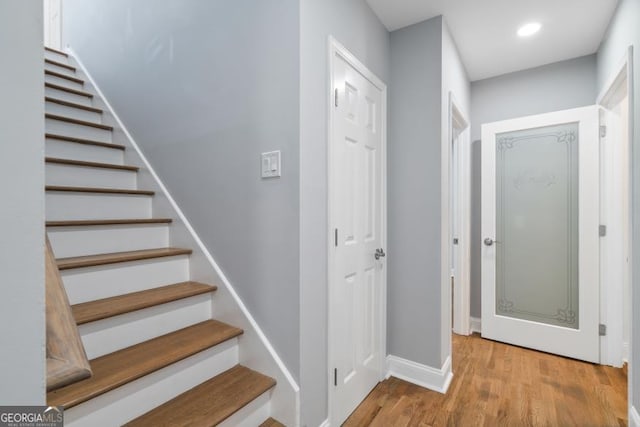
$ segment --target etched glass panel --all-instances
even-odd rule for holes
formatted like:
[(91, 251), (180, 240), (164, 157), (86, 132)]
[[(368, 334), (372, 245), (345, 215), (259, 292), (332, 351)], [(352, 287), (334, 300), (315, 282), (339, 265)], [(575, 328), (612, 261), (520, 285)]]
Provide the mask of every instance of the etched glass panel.
[(577, 329), (579, 324), (578, 299), (578, 123), (566, 124), (505, 133), (496, 135), (496, 261), (496, 314), (521, 319)]

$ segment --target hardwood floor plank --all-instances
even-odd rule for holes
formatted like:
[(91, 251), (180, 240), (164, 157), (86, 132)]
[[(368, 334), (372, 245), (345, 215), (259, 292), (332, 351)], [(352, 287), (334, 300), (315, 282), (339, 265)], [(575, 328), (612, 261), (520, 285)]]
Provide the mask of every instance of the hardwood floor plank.
[(454, 377), (447, 394), (443, 395), (392, 377), (380, 383), (344, 423), (346, 427), (381, 426), (433, 426), (503, 426), (507, 427), (538, 426), (586, 427), (627, 426), (627, 376), (624, 370), (575, 360), (483, 339), (478, 334), (467, 337), (453, 335), (453, 363)]

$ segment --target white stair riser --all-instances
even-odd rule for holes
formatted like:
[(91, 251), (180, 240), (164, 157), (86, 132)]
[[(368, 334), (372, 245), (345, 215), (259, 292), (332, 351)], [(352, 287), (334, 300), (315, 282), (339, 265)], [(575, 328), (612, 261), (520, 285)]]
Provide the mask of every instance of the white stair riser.
[(90, 167), (51, 163), (47, 163), (45, 169), (45, 180), (47, 185), (70, 186), (80, 186), (106, 188), (133, 189), (137, 189), (137, 173), (133, 171), (114, 169)]
[(66, 106), (51, 102), (45, 102), (45, 112), (52, 114), (69, 117), (81, 120), (98, 123), (102, 123), (102, 114), (95, 112), (77, 108)]
[[(72, 77), (77, 77), (77, 73), (70, 69), (53, 64), (49, 63), (45, 63), (45, 69)], [(53, 60), (57, 62), (61, 62), (59, 61), (58, 61), (54, 58)]]
[(137, 250), (158, 248), (169, 246), (169, 227), (165, 224), (156, 224), (152, 225), (122, 225), (75, 227), (48, 227), (47, 232), (55, 257), (70, 257)]
[(78, 326), (89, 359), (95, 358), (201, 322), (211, 319), (212, 311), (211, 294), (205, 294), (118, 316)]
[(67, 270), (60, 271), (71, 305), (149, 289), (181, 282), (188, 281), (190, 276), (188, 255), (181, 256), (158, 258), (154, 259)]
[(75, 103), (87, 106), (92, 106), (92, 99), (88, 97), (71, 93), (65, 91), (52, 88), (48, 87), (45, 87), (45, 96), (51, 97), (64, 100)]
[(218, 425), (218, 427), (253, 427), (261, 425), (263, 422), (271, 416), (271, 408), (270, 399), (271, 391), (269, 390), (255, 399)]
[(152, 201), (150, 196), (89, 193), (59, 192), (46, 192), (46, 220), (116, 219), (139, 218), (151, 218)]
[(45, 152), (48, 157), (56, 157), (60, 159), (79, 160), (83, 160), (88, 162), (109, 163), (113, 165), (120, 165), (124, 164), (124, 150), (114, 149), (116, 148), (101, 147), (96, 145), (80, 144), (73, 142), (50, 138), (46, 138), (45, 148)]
[(64, 425), (68, 427), (111, 427), (123, 424), (145, 413), (234, 366), (238, 360), (237, 339), (232, 339), (132, 382), (82, 404), (65, 411)]
[(68, 57), (55, 52), (52, 52), (48, 50), (44, 50), (44, 56), (45, 58), (53, 60), (57, 62), (63, 63), (69, 65), (69, 59)]
[(48, 74), (45, 74), (45, 82), (46, 82), (66, 87), (77, 90), (84, 90), (84, 84), (74, 81)]
[(45, 146), (45, 151), (47, 156), (52, 157), (75, 160), (89, 161), (121, 165), (124, 164), (124, 152), (123, 150), (104, 147), (77, 143), (47, 138)]
[(112, 132), (108, 130), (91, 127), (52, 119), (45, 119), (45, 131), (49, 133), (80, 138), (109, 143), (111, 142)]

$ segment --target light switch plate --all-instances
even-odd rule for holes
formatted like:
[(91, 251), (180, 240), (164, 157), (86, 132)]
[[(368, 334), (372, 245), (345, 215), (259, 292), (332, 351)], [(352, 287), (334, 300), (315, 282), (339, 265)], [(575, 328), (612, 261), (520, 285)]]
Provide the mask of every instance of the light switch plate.
[(266, 178), (281, 177), (281, 153), (279, 150), (270, 152), (262, 153), (261, 158), (261, 177)]

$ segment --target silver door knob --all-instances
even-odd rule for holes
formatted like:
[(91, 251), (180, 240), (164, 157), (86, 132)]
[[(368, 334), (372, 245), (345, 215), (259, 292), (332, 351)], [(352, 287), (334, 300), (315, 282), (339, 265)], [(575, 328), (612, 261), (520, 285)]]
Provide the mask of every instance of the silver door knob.
[(376, 249), (375, 254), (374, 256), (376, 260), (378, 260), (382, 257), (385, 257), (386, 255), (386, 254), (382, 248), (378, 248), (380, 249)]
[(491, 246), (495, 243), (499, 243), (498, 241), (494, 240), (491, 238), (488, 237), (484, 239), (484, 244), (487, 246)]

